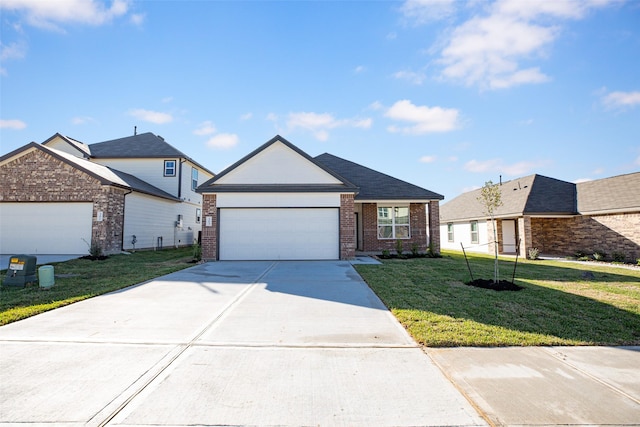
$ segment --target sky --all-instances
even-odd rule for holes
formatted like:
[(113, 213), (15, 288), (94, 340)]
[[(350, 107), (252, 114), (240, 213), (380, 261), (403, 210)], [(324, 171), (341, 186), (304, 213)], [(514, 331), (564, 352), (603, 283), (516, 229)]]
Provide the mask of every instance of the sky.
[(640, 0), (472, 0), (342, 1), (0, 0), (0, 156), (33, 141), (41, 143), (57, 132), (89, 144), (133, 135), (134, 130), (161, 135), (166, 141), (216, 174), (278, 134), (313, 157), (327, 152), (444, 195), (444, 202), (487, 183), (510, 180), (535, 173), (571, 182), (578, 182), (640, 171)]

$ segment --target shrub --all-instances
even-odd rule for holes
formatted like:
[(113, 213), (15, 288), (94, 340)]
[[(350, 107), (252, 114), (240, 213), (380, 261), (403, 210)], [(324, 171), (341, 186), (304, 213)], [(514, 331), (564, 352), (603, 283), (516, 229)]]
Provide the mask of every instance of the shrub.
[(626, 256), (624, 253), (620, 252), (613, 252), (612, 254), (612, 258), (614, 262), (624, 263), (626, 260)]
[(606, 258), (606, 253), (598, 250), (594, 252), (592, 256), (594, 260), (599, 261), (604, 261)]
[(540, 259), (539, 258), (539, 249), (537, 248), (529, 248), (528, 253), (528, 255), (529, 259), (534, 260)]
[(382, 250), (382, 258), (390, 258), (390, 251), (386, 249)]
[(419, 255), (419, 246), (418, 244), (414, 242), (411, 247), (411, 252), (414, 257), (420, 256)]
[(395, 245), (395, 247), (398, 257), (401, 257), (404, 249), (402, 240), (398, 239), (397, 238)]
[(573, 254), (576, 259), (580, 259), (585, 257), (586, 256), (586, 252), (582, 250), (578, 250), (573, 253), (575, 254)]
[(193, 259), (196, 261), (201, 261), (202, 257), (202, 250), (201, 245), (196, 242), (198, 241), (195, 241), (192, 247), (193, 251)]

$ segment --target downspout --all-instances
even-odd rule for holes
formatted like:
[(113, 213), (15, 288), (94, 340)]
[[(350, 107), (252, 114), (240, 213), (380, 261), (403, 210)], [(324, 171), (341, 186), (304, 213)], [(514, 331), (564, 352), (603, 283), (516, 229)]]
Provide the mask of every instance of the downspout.
[(132, 193), (133, 191), (134, 190), (129, 190), (129, 192), (125, 193), (123, 196), (123, 201), (122, 222), (121, 243), (121, 251), (124, 251), (124, 243), (125, 217), (126, 201), (126, 197), (127, 195)]

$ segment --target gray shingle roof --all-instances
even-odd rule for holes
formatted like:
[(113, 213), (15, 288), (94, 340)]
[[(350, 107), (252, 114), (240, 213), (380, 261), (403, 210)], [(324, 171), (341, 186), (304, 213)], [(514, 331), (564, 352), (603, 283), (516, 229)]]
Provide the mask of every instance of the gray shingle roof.
[(577, 184), (578, 203), (578, 210), (583, 214), (587, 213), (625, 211), (640, 211), (640, 172), (638, 172), (591, 181), (583, 182)]
[(315, 160), (324, 165), (360, 188), (359, 192), (356, 196), (355, 200), (443, 200), (444, 196), (366, 167), (330, 154), (326, 153), (315, 157)]
[(149, 132), (107, 141), (91, 144), (89, 146), (91, 156), (95, 158), (185, 158), (213, 176), (212, 172), (168, 143), (161, 137)]
[[(577, 215), (576, 185), (568, 182), (535, 174), (505, 182), (500, 185), (502, 205), (495, 212), (496, 217), (531, 215)], [(440, 217), (443, 222), (448, 221), (487, 218), (486, 209), (478, 199), (481, 189), (477, 189), (463, 194), (442, 205), (440, 209)]]

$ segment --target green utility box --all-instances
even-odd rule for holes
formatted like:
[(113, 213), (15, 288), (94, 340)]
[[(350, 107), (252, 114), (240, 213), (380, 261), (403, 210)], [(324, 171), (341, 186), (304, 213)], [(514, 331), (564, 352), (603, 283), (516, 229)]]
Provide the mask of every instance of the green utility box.
[(35, 256), (25, 255), (14, 255), (10, 257), (9, 264), (5, 278), (3, 281), (3, 285), (24, 287), (28, 284), (37, 282), (36, 271), (36, 265), (37, 259)]

